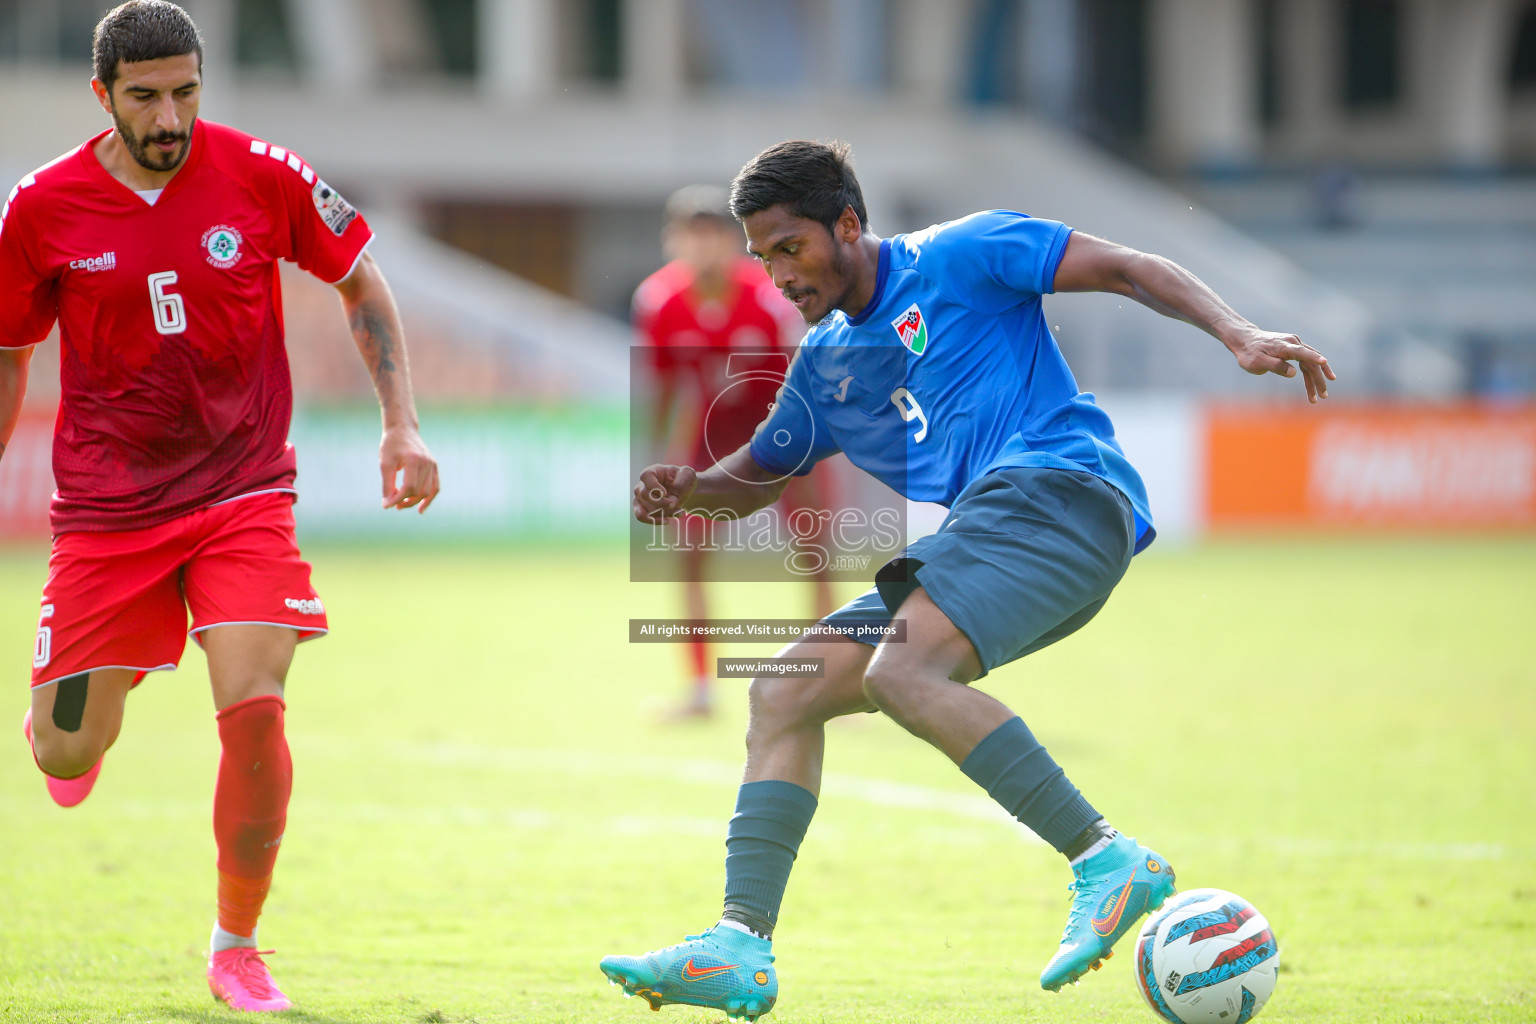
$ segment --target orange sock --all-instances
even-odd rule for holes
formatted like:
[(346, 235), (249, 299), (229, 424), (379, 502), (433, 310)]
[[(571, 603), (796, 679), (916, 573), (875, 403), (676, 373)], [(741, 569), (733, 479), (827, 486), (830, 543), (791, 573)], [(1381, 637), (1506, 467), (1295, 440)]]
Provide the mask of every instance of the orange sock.
[(225, 931), (243, 937), (250, 937), (254, 934), (271, 882), (271, 875), (258, 879), (249, 879), (236, 876), (220, 871), (218, 875), (218, 926)]
[(689, 644), (689, 655), (695, 681), (709, 678), (708, 671), (708, 644), (696, 641)]
[(236, 703), (217, 714), (222, 753), (214, 798), (214, 830), (218, 851), (218, 924), (222, 930), (244, 937), (252, 936), (268, 891), (284, 828), (291, 789), (291, 761), (284, 734), (284, 702), (276, 696), (260, 696)]

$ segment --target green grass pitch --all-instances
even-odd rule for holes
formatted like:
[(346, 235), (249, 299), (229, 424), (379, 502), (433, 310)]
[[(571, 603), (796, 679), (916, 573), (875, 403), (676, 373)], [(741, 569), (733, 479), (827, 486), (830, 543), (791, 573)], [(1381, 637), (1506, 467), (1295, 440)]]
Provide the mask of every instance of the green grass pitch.
[[(1536, 1000), (1536, 540), (1355, 541), (1299, 539), (1154, 550), (1139, 560), (1099, 620), (1066, 642), (994, 674), (984, 685), (1020, 712), (1100, 810), (1171, 858), (1183, 887), (1228, 887), (1268, 914), (1284, 949), (1280, 983), (1262, 1021), (1533, 1021)], [(738, 776), (745, 705), (741, 682), (721, 682), (719, 720), (689, 728), (654, 724), (646, 705), (679, 689), (683, 657), (674, 646), (626, 644), (627, 618), (680, 613), (674, 587), (627, 584), (624, 552), (316, 548), (310, 552), (334, 634), (301, 649), (288, 686), (296, 795), (261, 938), (298, 1022), (703, 1022), (721, 1014), (621, 999), (595, 967), (601, 954), (652, 949), (709, 925), (719, 910), (724, 829)], [(791, 882), (776, 943), (782, 988), (776, 1022), (1153, 1021), (1132, 985), (1128, 949), (1061, 996), (1040, 992), (1036, 979), (1065, 922), (1069, 873), (1058, 857), (1004, 820), (943, 757), (874, 715), (833, 724), (822, 803)], [(208, 994), (202, 972), (215, 884), (209, 808), (218, 748), (202, 659), (191, 649), (180, 672), (156, 675), (130, 698), (124, 732), (90, 801), (72, 812), (51, 805), (19, 735), (43, 553), (0, 553), (0, 663), (12, 689), (0, 717), (0, 1021), (234, 1021)], [(721, 592), (720, 615), (803, 615), (809, 593), (795, 586), (737, 587)]]

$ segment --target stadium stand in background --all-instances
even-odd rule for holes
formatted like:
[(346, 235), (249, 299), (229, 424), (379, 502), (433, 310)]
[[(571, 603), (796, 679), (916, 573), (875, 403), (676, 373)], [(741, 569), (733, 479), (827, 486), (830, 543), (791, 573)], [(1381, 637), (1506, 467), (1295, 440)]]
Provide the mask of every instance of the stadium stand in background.
[[(1273, 385), (1231, 374), (1215, 344), (1097, 296), (1048, 299), (1047, 314), (1084, 387), (1099, 393), (1147, 482), (1165, 537), (1256, 525), (1536, 526), (1536, 231), (1536, 2), (1525, 0), (771, 0), (729, 6), (704, 0), (190, 0), (210, 52), (205, 117), (228, 120), (312, 159), (379, 227), (378, 250), (406, 314), (419, 395), (438, 411), (428, 429), (449, 483), (429, 531), (439, 535), (623, 533), (627, 296), (658, 259), (662, 200), (685, 181), (726, 181), (748, 155), (786, 136), (845, 137), (855, 146), (876, 232), (887, 235), (987, 206), (1018, 207), (1164, 253), (1200, 274), (1250, 318), (1293, 330), (1328, 353), (1341, 374), (1330, 407), (1308, 426), (1269, 406)], [(367, 387), (325, 294), (286, 277), (306, 531), (352, 534), (375, 489), (355, 438), (377, 429), (362, 409)], [(0, 125), (0, 175), (13, 181), (105, 124), (86, 87), (90, 29), (107, 5), (89, 0), (0, 0), (0, 79), (27, 109)], [(26, 441), (51, 425), (50, 387), (39, 379), (22, 433), (0, 467), (0, 535), (42, 536), (47, 451)], [(1285, 473), (1258, 480), (1225, 461), (1237, 431), (1289, 460)], [(1346, 463), (1313, 459), (1318, 430), (1344, 431)], [(576, 465), (606, 467), (614, 492), (576, 480)], [(1472, 465), (1444, 456), (1471, 439), (1490, 455)], [(56, 347), (43, 345), (37, 377), (45, 378)]]

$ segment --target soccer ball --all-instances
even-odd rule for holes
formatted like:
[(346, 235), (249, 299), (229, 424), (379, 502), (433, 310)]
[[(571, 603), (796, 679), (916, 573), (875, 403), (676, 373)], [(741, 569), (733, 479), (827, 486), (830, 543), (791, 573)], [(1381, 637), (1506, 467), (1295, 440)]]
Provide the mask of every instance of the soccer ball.
[(1274, 990), (1279, 959), (1278, 943), (1267, 920), (1245, 899), (1228, 891), (1206, 888), (1177, 893), (1143, 925), (1134, 950), (1137, 987), (1152, 1010), (1171, 1024), (1245, 1024), (1257, 1014)]

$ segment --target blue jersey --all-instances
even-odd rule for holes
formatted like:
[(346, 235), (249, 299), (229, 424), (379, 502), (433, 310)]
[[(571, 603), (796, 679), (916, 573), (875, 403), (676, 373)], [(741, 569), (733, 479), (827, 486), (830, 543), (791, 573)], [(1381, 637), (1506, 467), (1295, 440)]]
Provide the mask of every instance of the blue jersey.
[(1039, 467), (1083, 471), (1102, 478), (1128, 496), (1137, 520), (1137, 552), (1155, 537), (1143, 482), (1116, 442), (1110, 418), (1078, 386), (1042, 315), (1041, 296), (1050, 292), (1072, 229), (1060, 223), (1006, 211), (989, 211), (882, 241), (874, 297), (855, 318), (837, 310), (803, 339), (774, 406), (751, 440), (750, 454), (768, 472), (802, 475), (817, 461), (842, 450), (857, 465), (910, 499), (949, 505), (971, 481), (1002, 466)]

